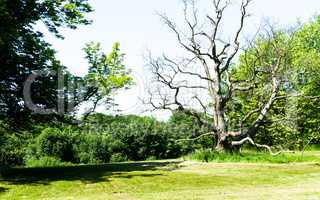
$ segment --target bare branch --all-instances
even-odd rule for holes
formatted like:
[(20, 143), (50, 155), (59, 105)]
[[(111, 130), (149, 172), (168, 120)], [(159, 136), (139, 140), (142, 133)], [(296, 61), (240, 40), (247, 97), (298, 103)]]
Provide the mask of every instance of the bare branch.
[(186, 71), (183, 70), (181, 66), (180, 68), (180, 65), (176, 62), (171, 59), (170, 60), (167, 56), (163, 56), (165, 61), (166, 61), (174, 65), (180, 73), (193, 76), (196, 76), (201, 79), (204, 80), (212, 82), (214, 81), (213, 79), (203, 76), (199, 73), (192, 72)]
[(208, 114), (207, 109), (207, 107), (201, 100), (198, 96), (194, 96), (194, 99), (196, 99), (202, 108), (204, 112), (204, 114), (208, 115), (206, 114)]
[(254, 146), (258, 148), (264, 148), (268, 150), (272, 156), (275, 156), (280, 154), (284, 152), (282, 151), (276, 152), (274, 153), (271, 148), (271, 147), (267, 145), (263, 145), (255, 143), (252, 138), (248, 137), (245, 138), (239, 141), (234, 141), (232, 142), (232, 146), (240, 146), (246, 142), (248, 142)]
[(220, 26), (223, 17), (223, 13), (230, 3), (230, 1), (226, 1), (224, 6), (221, 6), (221, 0), (214, 0), (213, 3), (214, 8), (215, 12), (215, 16), (214, 18), (209, 15), (206, 16), (209, 21), (212, 24), (213, 28), (212, 33), (209, 37), (209, 34), (202, 32), (202, 35), (206, 36), (206, 38), (208, 38), (211, 44), (210, 46), (211, 50), (211, 54), (210, 58), (215, 62), (217, 66), (221, 64), (222, 63), (220, 59), (218, 58), (223, 54), (224, 54), (226, 49), (230, 46), (230, 44), (226, 44), (225, 47), (222, 52), (217, 55), (217, 40), (218, 42), (217, 36)]
[(234, 40), (234, 50), (228, 58), (226, 62), (222, 68), (221, 67), (220, 73), (222, 73), (229, 68), (232, 61), (235, 56), (238, 52), (240, 47), (240, 43), (239, 40), (240, 34), (242, 31), (244, 27), (245, 18), (248, 16), (247, 13), (247, 7), (248, 7), (251, 0), (243, 0), (242, 2), (241, 9), (241, 13), (240, 26), (236, 33)]

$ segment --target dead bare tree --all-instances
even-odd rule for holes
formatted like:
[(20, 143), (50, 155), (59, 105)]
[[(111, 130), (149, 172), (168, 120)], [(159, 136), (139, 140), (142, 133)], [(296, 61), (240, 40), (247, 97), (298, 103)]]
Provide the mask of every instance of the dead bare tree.
[[(247, 9), (252, 0), (243, 0), (240, 6), (240, 15), (238, 28), (235, 32), (232, 40), (228, 41), (223, 40), (219, 35), (221, 32), (225, 11), (230, 4), (230, 1), (218, 0), (213, 0), (212, 5), (214, 9), (213, 15), (209, 14), (205, 16), (204, 23), (200, 23), (199, 16), (194, 0), (184, 0), (184, 20), (188, 30), (188, 34), (180, 30), (178, 26), (165, 15), (160, 15), (164, 22), (175, 35), (179, 44), (187, 53), (187, 58), (179, 59), (172, 59), (167, 56), (155, 59), (150, 56), (148, 62), (154, 76), (153, 85), (150, 87), (149, 98), (144, 102), (149, 104), (154, 110), (163, 109), (174, 111), (179, 110), (191, 115), (195, 116), (199, 123), (209, 126), (212, 132), (201, 135), (196, 138), (209, 135), (214, 135), (217, 139), (216, 151), (224, 151), (247, 142), (257, 147), (266, 149), (274, 154), (269, 146), (257, 144), (252, 139), (255, 135), (258, 129), (264, 121), (273, 103), (277, 100), (286, 97), (279, 93), (281, 87), (284, 81), (281, 75), (288, 61), (290, 45), (288, 41), (285, 49), (279, 47), (277, 43), (277, 33), (271, 29), (264, 35), (267, 42), (267, 47), (273, 51), (275, 56), (273, 60), (269, 62), (265, 62), (265, 55), (252, 43), (249, 48), (255, 55), (255, 61), (247, 62), (255, 69), (253, 75), (245, 80), (237, 80), (232, 72), (232, 67), (236, 56), (240, 50), (240, 36), (243, 31), (246, 19), (249, 15)], [(228, 120), (226, 111), (226, 107), (239, 92), (244, 92), (249, 91), (256, 87), (256, 77), (260, 74), (264, 74), (268, 77), (270, 88), (265, 93), (266, 98), (259, 107), (247, 113), (243, 119), (239, 119), (239, 130), (236, 131), (228, 130)], [(248, 127), (244, 127), (248, 118), (256, 117)], [(205, 114), (207, 119), (202, 118), (200, 113)]]

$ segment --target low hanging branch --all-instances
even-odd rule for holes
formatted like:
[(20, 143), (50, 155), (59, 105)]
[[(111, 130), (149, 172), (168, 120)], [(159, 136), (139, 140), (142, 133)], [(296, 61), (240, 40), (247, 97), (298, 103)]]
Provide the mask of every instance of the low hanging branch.
[(284, 152), (283, 151), (279, 151), (274, 153), (271, 148), (271, 147), (267, 145), (263, 145), (255, 143), (252, 138), (248, 137), (245, 138), (239, 141), (234, 141), (232, 142), (232, 146), (240, 146), (244, 144), (246, 142), (248, 142), (254, 146), (258, 148), (264, 148), (268, 150), (272, 156), (275, 156), (280, 154)]

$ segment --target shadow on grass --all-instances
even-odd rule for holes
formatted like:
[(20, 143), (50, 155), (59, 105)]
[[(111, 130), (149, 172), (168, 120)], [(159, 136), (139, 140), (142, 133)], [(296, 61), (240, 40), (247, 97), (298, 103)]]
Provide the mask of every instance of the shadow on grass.
[[(4, 170), (0, 171), (0, 183), (5, 182), (6, 184), (17, 185), (22, 185), (26, 184), (31, 185), (48, 185), (52, 182), (57, 181), (81, 181), (90, 184), (92, 183), (105, 182), (109, 181), (108, 177), (112, 176), (120, 178), (131, 178), (137, 176), (150, 177), (163, 175), (159, 173), (139, 174), (130, 175), (126, 174), (122, 174), (122, 172), (141, 171), (155, 171), (160, 167), (164, 167), (173, 164), (177, 164), (181, 162), (139, 162), (137, 163), (118, 163), (114, 164), (92, 165), (73, 166), (61, 167), (54, 167), (32, 168), (8, 168)], [(6, 188), (0, 188), (0, 192), (5, 192)]]
[(0, 194), (7, 191), (9, 189), (1, 187), (0, 188)]

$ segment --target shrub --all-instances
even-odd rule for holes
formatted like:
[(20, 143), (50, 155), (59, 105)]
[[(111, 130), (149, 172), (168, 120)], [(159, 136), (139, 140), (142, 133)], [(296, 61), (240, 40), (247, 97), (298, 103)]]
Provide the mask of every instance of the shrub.
[(148, 156), (146, 160), (149, 161), (153, 161), (157, 160), (157, 157), (153, 156), (149, 156), (149, 158)]
[(82, 135), (79, 144), (78, 144), (74, 147), (76, 152), (76, 156), (77, 156), (79, 162), (84, 164), (91, 163), (107, 163), (110, 161), (111, 155), (111, 139), (109, 136), (96, 134), (90, 134), (88, 135)]
[(26, 163), (25, 163), (27, 167), (49, 167), (62, 166), (71, 165), (70, 163), (66, 163), (61, 161), (60, 159), (55, 157), (51, 157), (45, 156), (46, 157), (34, 158), (28, 158), (30, 159), (26, 160)]
[(38, 147), (36, 143), (36, 141), (32, 140), (29, 144), (26, 149), (26, 153), (24, 157), (24, 163), (26, 164), (27, 161), (31, 159), (38, 158), (39, 158)]
[(2, 141), (0, 145), (0, 165), (22, 165), (23, 163), (23, 159), (25, 155), (25, 147), (27, 142), (21, 138), (15, 135), (5, 135), (7, 136), (2, 136), (0, 140)]
[(72, 162), (74, 159), (74, 155), (72, 147), (72, 137), (60, 131), (59, 129), (55, 128), (45, 128), (37, 138), (37, 150), (40, 157), (55, 157), (63, 161)]
[(115, 153), (113, 154), (112, 154), (111, 158), (111, 162), (123, 162), (128, 161), (128, 157), (125, 155), (121, 153)]

